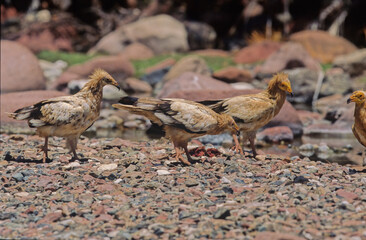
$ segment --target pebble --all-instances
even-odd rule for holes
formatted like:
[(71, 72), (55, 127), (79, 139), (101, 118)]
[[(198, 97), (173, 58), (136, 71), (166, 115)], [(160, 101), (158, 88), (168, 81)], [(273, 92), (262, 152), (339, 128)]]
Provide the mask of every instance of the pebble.
[(157, 170), (157, 172), (159, 176), (162, 175), (169, 175), (172, 173), (166, 170)]
[(112, 164), (104, 164), (99, 166), (98, 169), (99, 172), (107, 171), (111, 171), (116, 169), (119, 166), (115, 163), (110, 163)]
[(220, 148), (221, 154), (215, 157), (208, 157), (206, 162), (197, 161), (191, 166), (185, 166), (175, 161), (166, 163), (175, 156), (170, 142), (164, 139), (136, 142), (115, 138), (81, 138), (78, 144), (78, 154), (88, 156), (88, 161), (63, 162), (59, 159), (71, 159), (63, 147), (65, 141), (61, 138), (50, 138), (50, 163), (43, 164), (39, 159), (40, 154), (25, 158), (29, 162), (19, 162), (11, 160), (23, 156), (25, 151), (30, 153), (44, 140), (35, 136), (20, 135), (20, 141), (11, 140), (7, 134), (0, 134), (0, 139), (3, 147), (2, 157), (8, 153), (11, 158), (6, 164), (0, 165), (0, 200), (3, 204), (0, 213), (1, 228), (0, 235), (10, 238), (71, 239), (269, 239), (362, 239), (366, 236), (364, 232), (364, 214), (366, 207), (366, 172), (362, 167), (344, 166), (335, 163), (315, 162), (306, 157), (301, 156), (291, 159), (279, 156), (264, 155), (263, 161), (235, 154), (227, 148)]

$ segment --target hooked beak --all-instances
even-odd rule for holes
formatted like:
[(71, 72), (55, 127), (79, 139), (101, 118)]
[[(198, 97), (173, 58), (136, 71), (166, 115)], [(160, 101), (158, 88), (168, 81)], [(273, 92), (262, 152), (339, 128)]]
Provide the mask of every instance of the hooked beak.
[(352, 101), (352, 99), (350, 98), (348, 99), (347, 100), (347, 104), (351, 103)]
[(291, 92), (290, 91), (290, 96), (293, 97), (294, 97), (293, 93)]

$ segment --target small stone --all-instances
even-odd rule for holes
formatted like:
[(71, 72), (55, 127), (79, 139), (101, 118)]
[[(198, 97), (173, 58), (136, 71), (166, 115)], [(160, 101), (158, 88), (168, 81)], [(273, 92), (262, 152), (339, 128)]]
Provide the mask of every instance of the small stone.
[(80, 167), (80, 163), (78, 162), (72, 162), (68, 164), (63, 167), (65, 170), (74, 169), (72, 168)]
[(214, 213), (213, 218), (216, 219), (225, 219), (231, 215), (230, 210), (229, 210), (225, 208), (220, 208)]
[(196, 180), (190, 179), (186, 181), (185, 180), (185, 184), (187, 187), (191, 187), (199, 185), (199, 184)]
[(12, 179), (13, 178), (18, 182), (19, 182), (23, 181), (24, 177), (23, 174), (18, 172), (19, 173), (14, 173), (16, 174), (12, 175)]
[(21, 192), (14, 194), (15, 196), (20, 197), (25, 197), (29, 196), (29, 193), (27, 192)]
[(231, 184), (231, 181), (225, 177), (224, 176), (221, 180), (221, 181), (224, 185), (226, 183), (227, 184)]
[(169, 175), (172, 173), (166, 170), (157, 170), (157, 172), (159, 176), (162, 175)]
[(102, 172), (105, 171), (110, 171), (115, 169), (119, 166), (115, 163), (110, 163), (112, 164), (105, 164), (101, 165), (98, 167), (98, 171)]

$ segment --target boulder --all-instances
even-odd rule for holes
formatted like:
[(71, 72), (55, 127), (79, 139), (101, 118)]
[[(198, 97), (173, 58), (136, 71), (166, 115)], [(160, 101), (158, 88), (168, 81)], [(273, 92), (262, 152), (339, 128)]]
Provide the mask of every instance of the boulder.
[(270, 55), (264, 63), (259, 69), (258, 72), (264, 74), (271, 74), (279, 72), (288, 69), (303, 67), (316, 71), (320, 71), (321, 67), (319, 63), (309, 55), (307, 51), (298, 43), (289, 42), (282, 45), (279, 50)]
[(89, 52), (102, 52), (112, 54), (117, 54), (123, 51), (126, 46), (134, 42), (138, 42), (143, 44), (150, 48), (156, 55), (160, 54), (184, 51), (188, 50), (187, 32), (183, 24), (179, 21), (168, 15), (163, 14), (155, 16), (143, 18), (135, 22), (121, 26), (112, 32), (103, 37)]
[(312, 57), (318, 60), (323, 63), (330, 63), (338, 56), (348, 54), (355, 51), (357, 48), (350, 42), (342, 37), (334, 36), (324, 31), (320, 31), (306, 30), (299, 32), (295, 33), (290, 36), (290, 40), (300, 43), (307, 51)]
[(338, 94), (345, 94), (352, 91), (351, 80), (351, 79), (348, 73), (345, 73), (342, 69), (338, 69), (334, 68), (326, 72), (320, 92), (320, 97)]
[(359, 50), (357, 50), (346, 55), (343, 55), (336, 57), (333, 63), (334, 65), (339, 67), (341, 68), (352, 76), (356, 76), (360, 75), (365, 71), (366, 67), (366, 48)]
[(55, 88), (60, 89), (64, 88), (67, 84), (69, 82), (73, 80), (85, 79), (97, 68), (102, 68), (110, 74), (121, 84), (123, 83), (124, 79), (133, 75), (134, 71), (133, 65), (124, 57), (120, 55), (116, 56), (101, 56), (90, 60), (84, 63), (71, 66), (59, 77), (55, 83)]
[(234, 89), (230, 85), (221, 81), (214, 79), (210, 77), (199, 74), (192, 72), (186, 72), (177, 77), (172, 79), (164, 84), (163, 88), (158, 96), (162, 98), (167, 97), (175, 92), (197, 90), (214, 90), (218, 89), (227, 90)]
[(290, 142), (294, 139), (294, 135), (292, 131), (289, 127), (285, 126), (278, 126), (276, 127), (270, 127), (265, 129), (257, 134), (257, 139), (260, 140), (272, 143), (280, 143), (281, 141)]
[(318, 74), (317, 72), (310, 69), (304, 68), (295, 68), (297, 69), (288, 70), (284, 71), (289, 74), (289, 79), (291, 82), (291, 84), (293, 92), (293, 97), (290, 98), (290, 101), (296, 103), (304, 103), (310, 105), (311, 105), (313, 97), (317, 84), (318, 78)]
[(224, 68), (217, 71), (213, 74), (213, 77), (221, 80), (228, 83), (243, 82), (252, 82), (253, 78), (251, 73), (247, 70), (243, 69), (240, 69), (236, 67), (226, 67), (228, 68)]
[(280, 48), (281, 44), (282, 43), (271, 41), (263, 41), (261, 42), (255, 43), (246, 47), (243, 48), (236, 53), (234, 59), (235, 63), (242, 64), (253, 63), (263, 61), (267, 59), (271, 54), (275, 52)]
[(130, 60), (143, 60), (151, 58), (154, 56), (154, 52), (149, 48), (143, 44), (136, 42), (129, 45), (123, 50), (121, 54), (125, 57)]
[(173, 58), (168, 58), (152, 66), (145, 69), (145, 73), (148, 74), (153, 72), (156, 71), (163, 69), (169, 68), (173, 66), (176, 62), (177, 61)]
[(47, 99), (66, 95), (65, 93), (57, 91), (41, 90), (35, 91), (27, 91), (8, 93), (2, 94), (0, 95), (1, 101), (1, 108), (0, 123), (19, 123), (22, 121), (15, 120), (8, 117), (7, 113), (11, 113), (20, 108), (32, 105), (40, 101)]
[(122, 88), (128, 93), (130, 94), (139, 93), (151, 93), (153, 89), (152, 88), (148, 83), (139, 79), (131, 77), (129, 77), (124, 81), (125, 85), (126, 86)]
[(203, 22), (191, 21), (184, 21), (185, 28), (186, 28), (189, 46), (190, 50), (202, 49), (213, 48), (215, 43), (216, 37), (216, 33), (213, 27), (210, 26), (210, 25)]
[(1, 40), (1, 89), (1, 93), (20, 91), (33, 90), (40, 90), (46, 88), (46, 82), (39, 64), (38, 60), (34, 54), (28, 49), (22, 45), (18, 43), (6, 40)]
[[(218, 88), (212, 89), (190, 90), (183, 90), (171, 92), (170, 94), (164, 95), (164, 97), (169, 98), (181, 98), (190, 100), (194, 101), (213, 100), (223, 99), (232, 97), (240, 95), (253, 94), (260, 92), (262, 90), (254, 89), (239, 90), (233, 89), (226, 89), (220, 88), (222, 90), (217, 90)], [(295, 136), (298, 136), (302, 134), (302, 123), (294, 107), (287, 101), (286, 101), (279, 113), (272, 121), (268, 123), (265, 127), (286, 126), (290, 128)]]
[[(30, 33), (21, 35), (16, 41), (21, 44), (27, 47), (31, 50), (36, 53), (46, 50), (53, 51), (61, 51), (59, 50), (68, 51), (73, 51), (73, 48), (71, 38), (56, 37), (50, 28), (46, 28), (35, 34)], [(66, 31), (75, 32), (75, 29), (69, 26), (65, 26)]]
[(169, 81), (178, 77), (184, 73), (187, 72), (193, 72), (202, 75), (207, 76), (211, 76), (211, 71), (204, 59), (200, 57), (196, 56), (188, 56), (179, 60), (169, 71), (164, 77), (163, 81)]

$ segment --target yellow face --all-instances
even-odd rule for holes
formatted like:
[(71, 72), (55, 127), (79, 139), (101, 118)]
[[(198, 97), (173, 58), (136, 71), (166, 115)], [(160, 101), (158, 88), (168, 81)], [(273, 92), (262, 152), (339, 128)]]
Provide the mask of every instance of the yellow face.
[(120, 88), (118, 82), (112, 77), (108, 74), (107, 76), (106, 74), (106, 76), (102, 78), (102, 82), (103, 81), (105, 85), (111, 85), (117, 87), (119, 90)]
[(233, 118), (229, 116), (228, 115), (229, 120), (228, 121), (228, 126), (231, 130), (231, 131), (237, 135), (241, 134), (240, 133), (240, 129), (237, 125)]
[(284, 91), (291, 93), (292, 93), (291, 83), (290, 82), (288, 78), (281, 80), (281, 82), (279, 84), (279, 88)]
[(366, 93), (363, 91), (355, 91), (350, 97), (347, 101), (347, 103), (353, 102), (357, 103), (361, 103), (365, 102), (366, 98)]

